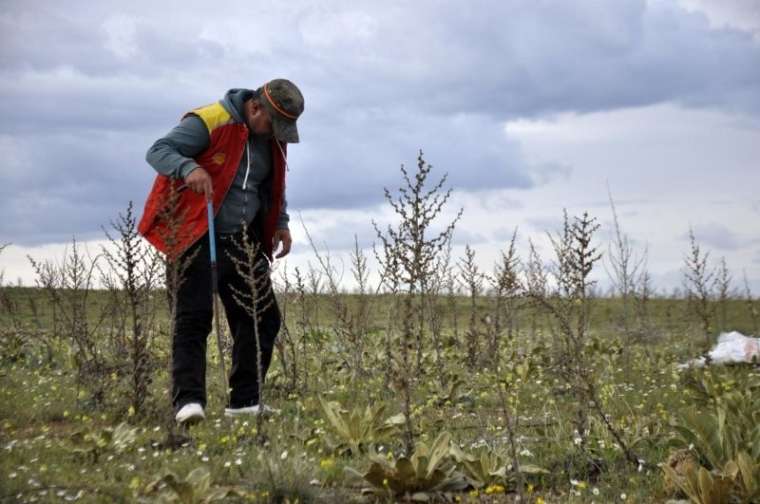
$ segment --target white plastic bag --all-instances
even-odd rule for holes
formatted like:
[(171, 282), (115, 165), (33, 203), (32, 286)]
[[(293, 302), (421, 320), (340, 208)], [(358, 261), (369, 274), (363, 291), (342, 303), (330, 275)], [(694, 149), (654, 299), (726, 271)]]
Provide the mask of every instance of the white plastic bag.
[[(727, 333), (723, 333), (718, 337), (718, 342), (712, 350), (708, 353), (711, 364), (744, 363), (752, 362), (753, 357), (760, 361), (760, 338), (755, 338), (746, 336), (738, 332), (734, 331)], [(700, 357), (679, 365), (678, 368), (683, 369), (692, 366), (697, 367), (701, 367), (705, 365), (705, 357)]]

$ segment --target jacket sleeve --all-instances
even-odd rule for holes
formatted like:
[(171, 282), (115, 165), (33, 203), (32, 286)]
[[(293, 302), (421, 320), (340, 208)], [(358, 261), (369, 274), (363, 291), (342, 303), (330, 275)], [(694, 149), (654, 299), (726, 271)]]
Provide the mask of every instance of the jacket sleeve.
[(160, 174), (176, 178), (183, 178), (200, 165), (193, 159), (209, 146), (210, 140), (207, 128), (201, 119), (194, 115), (188, 115), (165, 136), (157, 140), (148, 150), (146, 156), (146, 161)]
[(278, 229), (282, 229), (289, 230), (289, 219), (290, 221), (289, 215), (287, 212), (287, 200), (285, 195), (283, 192), (283, 198), (282, 207), (277, 221), (276, 228)]

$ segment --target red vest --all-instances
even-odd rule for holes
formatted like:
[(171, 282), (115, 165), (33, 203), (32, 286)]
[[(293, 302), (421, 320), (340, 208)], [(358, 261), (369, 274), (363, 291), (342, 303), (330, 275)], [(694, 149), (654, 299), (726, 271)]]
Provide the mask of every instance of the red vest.
[[(166, 207), (172, 191), (172, 184), (176, 190), (184, 185), (185, 181), (158, 174), (146, 202), (138, 230), (146, 240), (171, 259), (175, 258), (208, 232), (206, 197), (189, 189), (181, 189), (177, 195), (178, 201), (175, 212), (179, 223), (179, 228), (174, 238), (176, 245), (171, 247), (166, 243), (172, 241), (166, 220)], [(234, 179), (242, 157), (249, 132), (246, 125), (235, 121), (222, 105), (218, 102), (189, 112), (202, 119), (209, 131), (210, 146), (194, 159), (212, 177), (214, 215), (217, 214)], [(272, 240), (283, 201), (285, 182), (285, 162), (283, 155), (286, 150), (286, 144), (281, 144), (282, 152), (273, 137), (271, 141), (272, 161), (273, 165), (271, 199), (268, 211), (261, 221), (260, 234), (265, 253), (272, 259)]]

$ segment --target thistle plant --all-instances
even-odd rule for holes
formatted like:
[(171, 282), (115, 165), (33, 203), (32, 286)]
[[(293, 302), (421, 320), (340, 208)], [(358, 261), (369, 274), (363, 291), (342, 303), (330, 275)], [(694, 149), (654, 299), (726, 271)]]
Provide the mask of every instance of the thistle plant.
[(589, 413), (595, 414), (606, 427), (631, 464), (641, 465), (640, 459), (629, 447), (618, 428), (614, 426), (602, 403), (598, 389), (599, 385), (594, 371), (595, 367), (590, 355), (588, 328), (589, 324), (592, 281), (589, 276), (595, 264), (602, 256), (592, 244), (593, 236), (600, 226), (586, 213), (570, 222), (565, 211), (563, 231), (555, 236), (550, 235), (556, 258), (552, 275), (553, 284), (549, 284), (549, 277), (535, 248), (532, 244), (527, 273), (527, 293), (536, 305), (548, 313), (556, 325), (555, 329), (557, 352), (555, 369), (561, 378), (569, 384), (573, 393), (575, 414), (574, 427), (580, 441), (578, 445), (581, 450), (587, 450), (586, 443)]
[[(71, 345), (75, 366), (77, 370), (77, 387), (87, 388), (95, 405), (102, 404), (105, 399), (105, 392), (102, 379), (107, 373), (106, 357), (97, 335), (106, 315), (106, 310), (92, 310), (90, 299), (93, 291), (94, 275), (99, 257), (92, 258), (84, 256), (74, 238), (70, 252), (65, 252), (61, 263), (57, 265), (50, 261), (37, 262), (31, 256), (27, 256), (37, 276), (36, 283), (46, 294), (51, 305), (55, 306), (63, 321), (67, 338)], [(95, 311), (95, 315), (90, 314)]]
[(371, 485), (364, 491), (379, 496), (418, 502), (445, 499), (453, 492), (460, 491), (466, 488), (468, 484), (464, 476), (458, 471), (456, 462), (451, 453), (451, 436), (446, 432), (442, 432), (430, 445), (419, 442), (410, 456), (403, 456), (395, 460), (388, 460), (385, 456), (371, 455), (371, 467), (365, 473), (349, 468), (350, 472), (362, 478)]
[(102, 254), (109, 266), (108, 273), (101, 271), (104, 283), (112, 286), (117, 308), (122, 307), (121, 296), (125, 298), (127, 318), (131, 323), (131, 327), (128, 351), (131, 367), (131, 406), (135, 414), (140, 414), (148, 394), (148, 386), (151, 380), (150, 371), (150, 321), (155, 315), (151, 313), (150, 292), (157, 286), (160, 266), (160, 256), (138, 236), (132, 202), (130, 201), (124, 214), (120, 214), (116, 222), (112, 222), (112, 227), (119, 237), (115, 239), (106, 229), (105, 233), (112, 247), (102, 247)]
[(743, 272), (744, 296), (744, 301), (752, 323), (752, 329), (755, 335), (760, 335), (760, 309), (759, 309), (756, 301), (753, 296), (746, 273), (746, 271)]
[(292, 285), (288, 274), (287, 263), (282, 268), (279, 275), (280, 281), (278, 284), (278, 296), (280, 300), (279, 306), (281, 313), (282, 324), (275, 343), (278, 353), (284, 376), (288, 378), (287, 391), (292, 392), (298, 387), (299, 359), (296, 339), (291, 332), (288, 322), (288, 317), (290, 302), (297, 294), (292, 291)]
[(319, 396), (319, 401), (324, 415), (332, 429), (339, 439), (339, 443), (334, 447), (341, 452), (348, 452), (353, 455), (367, 452), (377, 443), (388, 439), (397, 432), (399, 426), (404, 425), (405, 419), (399, 414), (385, 419), (385, 406), (381, 404), (377, 406), (367, 405), (366, 407), (356, 406), (349, 410), (344, 409), (337, 401), (327, 401)]
[(459, 282), (468, 294), (470, 303), (469, 326), (466, 334), (467, 362), (469, 369), (474, 369), (477, 363), (480, 349), (480, 331), (478, 327), (477, 305), (477, 301), (482, 292), (484, 282), (486, 277), (479, 269), (475, 261), (475, 251), (468, 245), (465, 246), (465, 257), (459, 260)]
[(309, 367), (306, 361), (307, 355), (307, 342), (309, 333), (311, 328), (309, 318), (309, 306), (307, 302), (306, 287), (303, 276), (297, 266), (295, 269), (295, 281), (296, 303), (300, 308), (297, 324), (299, 332), (300, 352), (304, 360), (304, 364), (302, 370), (301, 390), (304, 391), (309, 387)]
[(69, 436), (69, 450), (73, 453), (90, 457), (94, 464), (98, 462), (100, 456), (105, 452), (112, 451), (118, 453), (128, 450), (135, 442), (138, 429), (131, 427), (127, 424), (123, 422), (113, 428), (108, 427), (92, 432), (85, 430), (78, 430)]
[(633, 295), (634, 303), (634, 309), (638, 325), (636, 330), (639, 336), (639, 341), (647, 335), (651, 341), (653, 334), (657, 331), (652, 322), (651, 318), (650, 307), (653, 294), (652, 279), (648, 269), (647, 260), (648, 262), (648, 252), (644, 251), (644, 259), (637, 278)]
[(728, 307), (728, 301), (731, 296), (731, 283), (733, 279), (727, 265), (725, 257), (721, 257), (720, 261), (718, 265), (715, 286), (716, 286), (719, 315), (719, 324), (721, 332), (726, 331), (728, 322), (728, 315), (727, 311)]
[(709, 252), (703, 252), (691, 227), (689, 231), (690, 253), (684, 259), (684, 286), (692, 313), (698, 318), (705, 340), (704, 351), (706, 352), (710, 349), (711, 343), (710, 333), (715, 310), (711, 302), (713, 286), (715, 282), (715, 272), (708, 263)]
[[(428, 189), (427, 180), (432, 168), (424, 159), (420, 150), (417, 160), (417, 171), (411, 176), (403, 165), (400, 170), (405, 183), (399, 190), (399, 195), (395, 197), (385, 188), (385, 198), (400, 221), (393, 228), (390, 224), (383, 230), (373, 221), (377, 236), (380, 242), (380, 251), (376, 255), (385, 279), (394, 289), (398, 288), (403, 297), (401, 304), (401, 327), (400, 356), (396, 358), (397, 380), (402, 392), (404, 413), (406, 417), (405, 443), (408, 454), (412, 451), (414, 438), (411, 415), (412, 392), (414, 388), (414, 379), (424, 372), (422, 365), (426, 314), (426, 297), (429, 293), (429, 279), (441, 264), (442, 254), (451, 238), (462, 211), (438, 233), (430, 236), (431, 227), (451, 195), (451, 189), (441, 192), (446, 179), (445, 174), (437, 184)], [(412, 362), (411, 349), (416, 356), (416, 362)]]
[(637, 254), (634, 248), (632, 239), (622, 228), (611, 192), (608, 185), (608, 196), (613, 219), (613, 240), (608, 246), (607, 260), (604, 264), (615, 294), (619, 296), (622, 304), (620, 319), (620, 325), (625, 336), (630, 341), (633, 334), (632, 326), (634, 308), (633, 304), (636, 288), (636, 281), (643, 269), (646, 259), (646, 254)]
[(518, 309), (518, 299), (522, 288), (519, 276), (520, 261), (516, 249), (517, 228), (515, 230), (505, 252), (501, 252), (499, 262), (494, 269), (493, 275), (488, 277), (493, 293), (493, 319), (489, 327), (489, 336), (487, 353), (494, 368), (498, 367), (500, 360), (501, 340), (505, 327), (507, 339), (511, 341), (514, 337), (516, 320)]
[(326, 283), (328, 300), (334, 316), (333, 331), (340, 346), (344, 363), (351, 373), (352, 392), (355, 398), (359, 393), (359, 378), (364, 374), (363, 365), (363, 350), (367, 329), (367, 320), (368, 314), (366, 300), (367, 277), (368, 273), (366, 259), (358, 246), (358, 241), (355, 236), (355, 247), (352, 257), (352, 265), (360, 287), (359, 300), (355, 309), (351, 309), (340, 287), (342, 275), (334, 265), (329, 251), (325, 252), (320, 252), (306, 226), (302, 221), (305, 233), (319, 264)]
[[(455, 279), (454, 267), (451, 263), (451, 255), (452, 247), (449, 241), (436, 270), (429, 283), (429, 295), (427, 299), (429, 305), (427, 309), (429, 320), (429, 325), (435, 356), (435, 366), (440, 388), (446, 388), (448, 380), (445, 370), (443, 339), (444, 334), (445, 314), (451, 310), (456, 323), (456, 299), (452, 294), (446, 295), (446, 291), (453, 286)], [(454, 328), (456, 339), (456, 324)]]
[[(168, 333), (173, 340), (176, 333), (176, 316), (178, 309), (178, 293), (185, 281), (187, 271), (197, 255), (200, 249), (196, 248), (189, 251), (183, 251), (179, 245), (185, 240), (186, 228), (182, 225), (187, 214), (179, 207), (181, 193), (173, 183), (159, 212), (159, 219), (165, 224), (157, 228), (161, 239), (166, 244), (166, 253), (161, 256), (164, 273), (169, 325)], [(183, 435), (177, 433), (172, 404), (172, 397), (174, 386), (173, 381), (167, 389), (167, 407), (162, 416), (167, 435), (166, 445), (172, 447), (181, 446), (188, 439)], [(173, 344), (171, 344), (166, 367), (170, 370), (173, 362)]]
[[(265, 404), (263, 389), (264, 365), (262, 359), (261, 340), (259, 324), (263, 313), (275, 303), (275, 296), (269, 275), (269, 265), (260, 244), (251, 240), (246, 225), (242, 232), (243, 238), (239, 241), (233, 241), (237, 251), (241, 253), (241, 258), (227, 250), (228, 258), (233, 262), (236, 271), (242, 278), (246, 287), (244, 291), (231, 285), (232, 295), (236, 303), (246, 311), (253, 321), (253, 335), (256, 346), (256, 367), (259, 405)], [(265, 434), (263, 430), (263, 413), (256, 416), (257, 424), (257, 436), (260, 441), (265, 441)]]

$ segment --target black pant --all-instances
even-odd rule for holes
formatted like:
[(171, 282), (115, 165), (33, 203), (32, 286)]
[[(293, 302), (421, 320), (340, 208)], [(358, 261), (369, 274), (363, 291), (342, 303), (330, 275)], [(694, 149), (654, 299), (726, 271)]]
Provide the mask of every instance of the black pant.
[[(211, 330), (213, 314), (212, 295), (212, 283), (208, 233), (183, 254), (181, 260), (198, 251), (183, 275), (184, 279), (178, 290), (172, 365), (173, 387), (172, 394), (175, 411), (191, 401), (206, 405), (206, 352), (207, 338)], [(236, 235), (218, 235), (216, 240), (219, 295), (223, 304), (233, 340), (232, 367), (229, 378), (230, 396), (230, 407), (237, 408), (259, 404), (256, 339), (254, 333), (254, 319), (233, 297), (233, 288), (240, 292), (250, 293), (250, 289), (236, 269), (229, 255), (245, 260), (244, 253), (234, 244), (233, 239), (241, 242), (242, 236), (242, 231)], [(269, 307), (259, 314), (259, 337), (261, 344), (262, 372), (262, 383), (270, 364), (275, 340), (281, 324), (281, 315), (271, 288), (266, 257), (261, 250), (257, 263), (266, 277), (265, 289), (270, 292), (263, 304), (269, 303)], [(254, 232), (248, 231), (251, 238), (256, 241)]]

